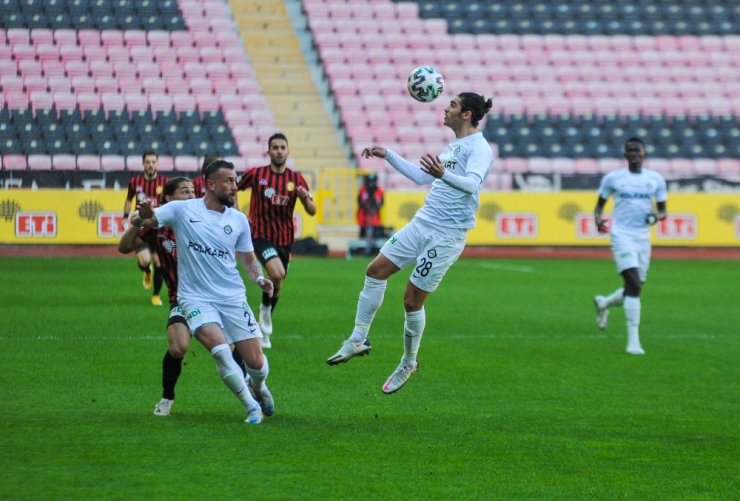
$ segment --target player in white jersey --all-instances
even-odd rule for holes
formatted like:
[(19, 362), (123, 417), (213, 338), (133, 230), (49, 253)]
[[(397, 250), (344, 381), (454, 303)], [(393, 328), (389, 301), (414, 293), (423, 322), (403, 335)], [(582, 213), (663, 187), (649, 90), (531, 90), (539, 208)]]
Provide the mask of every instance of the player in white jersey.
[[(626, 141), (624, 155), (629, 167), (610, 172), (602, 179), (594, 215), (597, 228), (602, 233), (611, 232), (612, 251), (618, 271), (624, 279), (624, 285), (607, 296), (597, 295), (594, 299), (597, 315), (597, 326), (602, 329), (606, 329), (609, 307), (624, 305), (627, 325), (628, 339), (626, 353), (639, 356), (645, 353), (639, 340), (639, 328), (641, 308), (640, 297), (641, 288), (647, 277), (651, 254), (650, 227), (667, 217), (666, 206), (667, 192), (665, 179), (656, 171), (642, 167), (645, 157), (645, 147), (641, 138), (631, 137)], [(603, 209), (608, 198), (613, 195), (614, 201), (611, 230), (603, 216)], [(653, 206), (653, 199), (655, 199), (657, 211)]]
[(380, 146), (365, 148), (362, 153), (365, 158), (376, 157), (383, 158), (394, 168), (419, 185), (432, 184), (423, 206), (417, 212), (412, 220), (382, 246), (379, 255), (367, 266), (364, 287), (359, 296), (353, 332), (337, 353), (327, 360), (328, 365), (335, 365), (369, 353), (371, 346), (367, 338), (372, 321), (382, 303), (388, 277), (413, 263), (413, 270), (407, 284), (404, 296), (405, 319), (404, 328), (404, 354), (399, 365), (382, 387), (383, 393), (392, 393), (401, 388), (418, 369), (417, 354), (425, 325), (424, 303), (430, 293), (436, 290), (446, 272), (456, 261), (464, 249), (467, 233), (475, 226), (475, 215), (479, 205), (479, 189), (491, 166), (493, 158), (491, 147), (481, 133), (476, 130), (478, 123), (491, 108), (492, 101), (474, 93), (462, 93), (454, 98), (445, 110), (444, 124), (454, 131), (456, 138), (445, 149), (439, 157), (427, 154), (420, 159), (421, 167), (409, 162), (391, 150)]
[[(232, 163), (217, 159), (208, 165), (204, 173), (206, 192), (204, 198), (172, 202), (152, 210), (149, 204), (141, 204), (131, 223), (151, 227), (169, 226), (174, 230), (178, 245), (178, 301), (194, 335), (212, 354), (224, 383), (239, 399), (247, 411), (247, 423), (260, 424), (263, 415), (273, 415), (274, 402), (265, 382), (269, 371), (267, 359), (262, 352), (261, 343), (262, 335), (246, 299), (246, 288), (237, 268), (237, 256), (241, 258), (246, 274), (268, 295), (272, 294), (274, 284), (262, 275), (262, 270), (254, 252), (248, 220), (244, 214), (233, 208), (237, 190), (236, 173)], [(233, 344), (246, 364), (247, 380), (232, 356), (229, 344)]]

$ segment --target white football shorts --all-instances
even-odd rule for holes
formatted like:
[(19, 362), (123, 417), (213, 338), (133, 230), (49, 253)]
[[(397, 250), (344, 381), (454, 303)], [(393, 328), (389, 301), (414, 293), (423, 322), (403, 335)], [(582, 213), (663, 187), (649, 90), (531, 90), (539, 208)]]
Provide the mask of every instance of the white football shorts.
[(412, 263), (416, 263), (409, 280), (413, 285), (426, 292), (433, 292), (438, 287), (447, 271), (457, 260), (464, 249), (468, 230), (462, 229), (437, 227), (436, 226), (414, 219), (385, 242), (379, 251), (401, 270)]
[(220, 326), (228, 343), (232, 343), (253, 338), (263, 338), (255, 317), (245, 300), (217, 303), (204, 303), (187, 300), (180, 300), (182, 312), (186, 318), (191, 332), (197, 337), (199, 328), (206, 324), (214, 323)]
[(646, 281), (648, 271), (650, 263), (651, 251), (651, 243), (649, 238), (637, 238), (630, 236), (612, 234), (611, 242), (612, 246), (612, 250), (618, 273), (631, 268), (638, 268), (639, 274), (641, 281)]

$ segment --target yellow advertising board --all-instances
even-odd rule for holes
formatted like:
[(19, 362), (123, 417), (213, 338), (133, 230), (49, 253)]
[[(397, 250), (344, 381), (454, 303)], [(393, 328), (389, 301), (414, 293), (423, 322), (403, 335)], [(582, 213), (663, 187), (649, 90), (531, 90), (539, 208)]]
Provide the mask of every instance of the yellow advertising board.
[[(595, 192), (565, 191), (557, 193), (529, 193), (517, 192), (495, 193), (487, 192), (481, 194), (477, 225), (468, 236), (468, 245), (557, 246), (600, 246), (609, 244), (608, 236), (597, 233), (593, 220), (593, 210), (597, 197)], [(740, 194), (669, 193), (668, 206), (669, 218), (653, 227), (653, 245), (660, 246), (701, 247), (735, 247), (740, 245)], [(386, 192), (383, 214), (384, 225), (398, 229), (407, 223), (421, 205), (426, 192)], [(604, 213), (608, 218), (612, 203), (610, 198)]]
[[(16, 190), (0, 191), (0, 244), (116, 244), (123, 231), (122, 213), (126, 192), (111, 190), (59, 190)], [(316, 223), (314, 218), (308, 216), (301, 205), (297, 203), (294, 218), (297, 238), (316, 237)], [(240, 194), (239, 204), (245, 211), (248, 206), (248, 196)]]

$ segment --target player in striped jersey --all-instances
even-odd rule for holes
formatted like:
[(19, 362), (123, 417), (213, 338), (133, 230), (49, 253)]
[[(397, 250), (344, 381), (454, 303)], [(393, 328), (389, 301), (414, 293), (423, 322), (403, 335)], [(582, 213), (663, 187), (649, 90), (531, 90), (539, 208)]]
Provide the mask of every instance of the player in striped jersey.
[[(624, 306), (627, 325), (627, 354), (641, 355), (645, 353), (640, 343), (639, 330), (641, 308), (640, 295), (642, 285), (646, 280), (651, 256), (650, 227), (667, 217), (667, 191), (665, 179), (658, 172), (642, 167), (645, 157), (645, 145), (639, 137), (631, 137), (625, 142), (624, 153), (628, 166), (609, 173), (602, 178), (594, 214), (596, 226), (601, 233), (610, 232), (613, 256), (619, 273), (623, 279), (623, 286), (606, 296), (598, 295), (594, 298), (597, 315), (597, 327), (606, 329), (609, 307)], [(608, 198), (613, 195), (614, 205), (611, 230), (603, 216), (603, 209)], [(654, 198), (656, 203), (656, 211), (652, 208)]]
[(401, 388), (418, 369), (417, 354), (425, 325), (424, 300), (437, 288), (446, 272), (456, 261), (463, 250), (468, 232), (475, 226), (475, 215), (479, 205), (479, 189), (490, 169), (493, 159), (492, 149), (477, 127), (480, 121), (491, 108), (492, 101), (474, 93), (461, 93), (450, 102), (444, 113), (444, 125), (452, 129), (456, 137), (438, 157), (427, 153), (420, 159), (421, 167), (414, 165), (390, 149), (378, 146), (366, 147), (361, 154), (366, 158), (375, 157), (384, 158), (392, 167), (417, 184), (432, 184), (424, 202), (411, 221), (385, 243), (377, 256), (366, 269), (365, 284), (358, 301), (354, 328), (350, 338), (345, 341), (339, 351), (327, 360), (328, 365), (343, 363), (354, 357), (369, 354), (371, 347), (367, 338), (372, 321), (383, 300), (388, 278), (411, 264), (413, 269), (404, 294), (405, 321), (404, 326), (404, 354), (399, 365), (382, 386), (383, 393), (392, 393)]
[(205, 181), (204, 176), (205, 170), (208, 164), (218, 159), (217, 157), (213, 156), (205, 156), (202, 164), (201, 171), (200, 175), (195, 176), (192, 180), (195, 191), (195, 198), (204, 198), (206, 191)]
[[(151, 202), (154, 207), (158, 206), (158, 201), (168, 180), (167, 177), (158, 175), (157, 169), (158, 165), (158, 156), (156, 152), (148, 151), (142, 155), (144, 174), (133, 177), (130, 181), (123, 212), (124, 220), (128, 220), (133, 201), (134, 205), (146, 201)], [(145, 289), (152, 289), (152, 304), (158, 306), (163, 305), (159, 296), (163, 281), (161, 268), (156, 253), (149, 245), (144, 244), (139, 248), (135, 249), (139, 268), (144, 272), (143, 285)], [(154, 269), (153, 277), (151, 269), (153, 263)]]
[(248, 215), (252, 231), (252, 238), (257, 256), (261, 264), (265, 267), (274, 286), (272, 298), (263, 292), (259, 313), (259, 325), (263, 335), (263, 347), (267, 348), (271, 347), (270, 337), (272, 333), (272, 314), (279, 299), (281, 288), (289, 267), (291, 248), (294, 241), (294, 231), (293, 214), (296, 203), (299, 199), (308, 214), (312, 216), (316, 213), (316, 204), (310, 194), (308, 184), (301, 174), (287, 167), (286, 163), (289, 155), (288, 140), (283, 133), (275, 133), (268, 140), (268, 154), (270, 158), (270, 165), (253, 168), (246, 171), (241, 178), (238, 185), (239, 190), (252, 189)]
[[(190, 345), (191, 337), (187, 322), (177, 301), (177, 252), (175, 234), (169, 226), (159, 229), (145, 227), (141, 228), (132, 224), (124, 233), (119, 241), (118, 250), (124, 254), (129, 253), (146, 244), (155, 248), (164, 274), (164, 280), (168, 288), (169, 310), (167, 328), (168, 348), (162, 361), (162, 385), (163, 391), (161, 399), (155, 407), (154, 414), (160, 416), (168, 416), (175, 399), (175, 387), (181, 371), (182, 361)], [(183, 177), (177, 177), (168, 181), (164, 188), (161, 198), (161, 205), (173, 200), (186, 200), (195, 198), (194, 188), (190, 180)]]

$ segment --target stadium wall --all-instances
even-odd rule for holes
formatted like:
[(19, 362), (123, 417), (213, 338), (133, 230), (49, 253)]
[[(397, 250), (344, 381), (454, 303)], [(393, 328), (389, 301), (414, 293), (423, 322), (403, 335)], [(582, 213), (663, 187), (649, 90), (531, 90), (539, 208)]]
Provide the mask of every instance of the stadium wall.
[[(468, 242), (470, 246), (532, 246), (595, 247), (608, 246), (608, 237), (597, 233), (593, 224), (592, 212), (596, 195), (591, 191), (551, 193), (482, 193), (477, 227), (471, 232)], [(124, 194), (115, 191), (47, 190), (29, 191), (4, 191), (0, 197), (0, 244), (115, 244), (123, 231), (121, 210)], [(671, 194), (668, 205), (670, 218), (653, 228), (653, 243), (660, 247), (740, 247), (740, 202), (736, 194), (693, 194)], [(383, 215), (385, 225), (398, 229), (407, 223), (423, 202), (424, 192), (387, 192)], [(317, 237), (317, 219), (307, 216), (299, 203), (296, 207), (296, 238)], [(242, 196), (238, 202), (244, 211), (248, 206), (248, 197)], [(611, 200), (605, 209), (610, 210)]]

